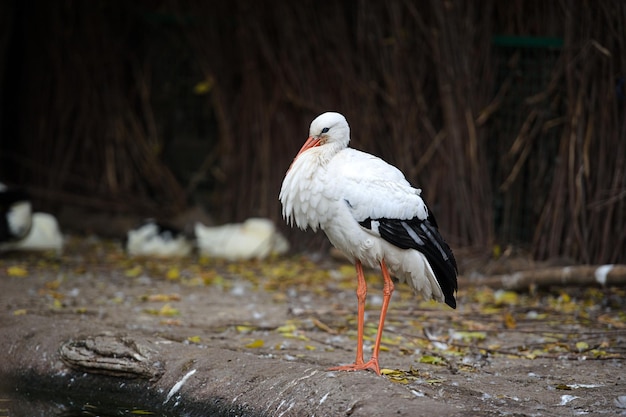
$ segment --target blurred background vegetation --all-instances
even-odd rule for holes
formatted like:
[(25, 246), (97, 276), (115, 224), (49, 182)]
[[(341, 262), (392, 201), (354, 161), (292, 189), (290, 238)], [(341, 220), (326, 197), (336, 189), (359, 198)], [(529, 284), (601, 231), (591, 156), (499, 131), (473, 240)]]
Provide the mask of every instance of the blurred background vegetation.
[[(378, 155), (401, 169), (412, 183), (421, 188), (451, 246), (490, 251), (495, 247), (516, 246), (540, 259), (562, 257), (585, 263), (626, 262), (626, 3), (621, 0), (589, 1), (345, 1), (270, 2), (250, 0), (214, 1), (1, 0), (0, 11), (0, 180), (28, 187), (39, 208), (54, 212), (71, 205), (87, 210), (168, 218), (193, 205), (202, 205), (217, 222), (240, 221), (252, 216), (270, 217), (283, 227), (277, 195), (286, 169), (307, 136), (309, 123), (317, 114), (329, 110), (342, 111), (351, 125), (353, 147)], [(313, 235), (297, 235), (302, 248)]]

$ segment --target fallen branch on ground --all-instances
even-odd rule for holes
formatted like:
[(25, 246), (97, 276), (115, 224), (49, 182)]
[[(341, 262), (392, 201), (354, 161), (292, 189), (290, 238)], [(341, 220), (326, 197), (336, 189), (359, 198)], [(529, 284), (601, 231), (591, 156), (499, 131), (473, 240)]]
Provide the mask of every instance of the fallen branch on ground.
[(607, 265), (594, 266), (584, 265), (522, 271), (511, 274), (506, 274), (493, 276), (483, 279), (471, 280), (467, 283), (474, 285), (479, 285), (510, 290), (526, 290), (532, 286), (539, 287), (545, 287), (555, 285), (565, 285), (586, 286), (599, 284), (603, 286), (622, 285), (626, 284), (626, 265), (612, 265)]

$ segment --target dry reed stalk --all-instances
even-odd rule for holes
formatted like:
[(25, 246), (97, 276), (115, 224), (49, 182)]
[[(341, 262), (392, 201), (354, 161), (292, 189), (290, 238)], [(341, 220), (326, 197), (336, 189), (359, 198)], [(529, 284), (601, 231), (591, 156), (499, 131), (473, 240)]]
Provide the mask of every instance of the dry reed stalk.
[[(63, 204), (69, 204), (68, 195), (75, 195), (74, 203), (83, 204), (82, 194), (93, 195), (92, 200), (113, 200), (127, 211), (139, 210), (145, 214), (174, 213), (186, 204), (183, 190), (158, 155), (159, 141), (150, 99), (150, 85), (149, 70), (136, 62), (131, 49), (122, 47), (132, 26), (129, 15), (122, 18), (118, 25), (111, 23), (119, 19), (105, 3), (98, 4), (103, 16), (97, 15), (95, 8), (88, 5), (69, 2), (60, 7), (42, 3), (43, 10), (30, 30), (33, 44), (26, 48), (28, 74), (32, 83), (26, 87), (26, 97), (34, 97), (24, 101), (22, 127), (33, 163), (39, 171), (31, 176), (31, 185), (34, 190), (49, 189), (57, 192), (38, 194), (42, 198), (57, 195), (63, 195)], [(30, 119), (31, 114), (39, 119), (34, 121)], [(44, 73), (38, 68), (49, 68)]]
[[(271, 6), (255, 1), (218, 2), (169, 0), (161, 8), (180, 17), (176, 31), (181, 31), (206, 79), (215, 81), (206, 97), (219, 125), (217, 144), (189, 184), (181, 185), (163, 162), (159, 151), (162, 140), (155, 100), (154, 62), (138, 53), (136, 31), (141, 32), (141, 22), (111, 9), (107, 2), (96, 2), (97, 7), (71, 1), (58, 8), (41, 1), (42, 10), (33, 27), (33, 43), (26, 46), (29, 84), (20, 110), (30, 170), (35, 188), (55, 190), (59, 196), (91, 192), (100, 198), (136, 209), (175, 212), (205, 175), (215, 184), (211, 213), (219, 221), (239, 221), (251, 216), (267, 216), (282, 224), (277, 196), (283, 175), (306, 136), (309, 122), (319, 113), (332, 109), (344, 113), (352, 126), (353, 147), (376, 154), (400, 168), (414, 185), (421, 187), (452, 246), (476, 246), (488, 252), (493, 242), (531, 245), (537, 258), (566, 256), (585, 262), (606, 263), (625, 259), (626, 223), (626, 127), (624, 106), (615, 93), (615, 77), (626, 73), (625, 5), (615, 0), (592, 4), (514, 1), (508, 2), (429, 2), (286, 3)], [(563, 51), (551, 51), (556, 67), (540, 73), (543, 85), (523, 92), (518, 83), (524, 58), (519, 49), (510, 53), (507, 75), (498, 85), (492, 35), (563, 36)], [(522, 123), (506, 138), (503, 110), (514, 95), (522, 95), (517, 108)], [(316, 246), (324, 238), (307, 238)], [(50, 68), (44, 75), (34, 68)]]
[(623, 122), (624, 110), (619, 108), (615, 87), (614, 72), (616, 68), (624, 68), (623, 52), (624, 44), (623, 36), (615, 36), (619, 27), (626, 24), (625, 6), (615, 2), (597, 9), (583, 4), (568, 4), (566, 26), (565, 71), (566, 93), (570, 99), (566, 117), (566, 125), (562, 136), (559, 157), (562, 162), (555, 167), (552, 198), (547, 200), (540, 222), (535, 233), (536, 255), (541, 258), (566, 255), (584, 262), (613, 262), (623, 259), (626, 242), (623, 230), (626, 201), (622, 198), (616, 198), (606, 205), (599, 203), (609, 195), (614, 195), (626, 187), (626, 175), (624, 161), (626, 130)]

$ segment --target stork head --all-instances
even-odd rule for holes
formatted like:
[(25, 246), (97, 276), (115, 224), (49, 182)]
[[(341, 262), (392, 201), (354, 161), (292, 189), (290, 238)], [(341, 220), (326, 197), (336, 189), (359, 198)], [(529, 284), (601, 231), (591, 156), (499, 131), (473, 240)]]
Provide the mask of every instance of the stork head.
[(309, 137), (296, 156), (296, 158), (305, 151), (311, 148), (326, 145), (335, 149), (336, 152), (347, 147), (350, 139), (350, 131), (349, 126), (345, 118), (342, 114), (334, 112), (327, 112), (322, 114), (313, 120), (310, 126)]
[(327, 112), (322, 114), (313, 120), (310, 126), (309, 137), (317, 138), (322, 146), (327, 143), (339, 144), (343, 147), (348, 147), (350, 130), (348, 124), (345, 118), (342, 114), (334, 112)]

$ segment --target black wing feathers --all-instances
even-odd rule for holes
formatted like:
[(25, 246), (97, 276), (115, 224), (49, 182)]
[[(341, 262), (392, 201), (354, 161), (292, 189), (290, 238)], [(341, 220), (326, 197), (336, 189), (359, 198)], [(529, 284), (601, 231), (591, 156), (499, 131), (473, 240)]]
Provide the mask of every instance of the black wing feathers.
[(454, 295), (457, 289), (457, 265), (453, 253), (438, 231), (436, 220), (430, 212), (428, 217), (425, 221), (416, 217), (408, 220), (388, 219), (367, 219), (359, 223), (364, 227), (371, 228), (371, 221), (378, 221), (378, 231), (383, 239), (402, 249), (415, 249), (424, 254), (432, 269), (445, 297), (445, 301), (451, 308), (456, 308), (456, 301)]

